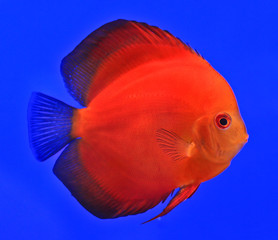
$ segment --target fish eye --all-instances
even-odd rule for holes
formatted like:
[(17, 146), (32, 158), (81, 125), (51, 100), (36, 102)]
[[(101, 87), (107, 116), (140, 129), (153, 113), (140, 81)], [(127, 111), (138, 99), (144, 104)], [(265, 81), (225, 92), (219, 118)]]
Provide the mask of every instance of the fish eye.
[(231, 120), (231, 118), (229, 114), (225, 113), (221, 113), (217, 115), (215, 120), (216, 122), (217, 127), (221, 129), (226, 129), (230, 126), (232, 118)]

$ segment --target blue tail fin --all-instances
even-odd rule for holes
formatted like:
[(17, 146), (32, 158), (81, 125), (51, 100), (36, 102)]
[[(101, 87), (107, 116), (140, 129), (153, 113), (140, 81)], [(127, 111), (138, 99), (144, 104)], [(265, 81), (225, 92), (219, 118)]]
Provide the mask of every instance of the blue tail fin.
[(29, 135), (30, 144), (33, 151), (36, 157), (39, 161), (43, 161), (47, 159), (56, 153), (74, 139), (71, 136), (72, 119), (74, 110), (74, 108), (56, 99), (41, 93), (33, 93), (29, 103), (28, 121)]

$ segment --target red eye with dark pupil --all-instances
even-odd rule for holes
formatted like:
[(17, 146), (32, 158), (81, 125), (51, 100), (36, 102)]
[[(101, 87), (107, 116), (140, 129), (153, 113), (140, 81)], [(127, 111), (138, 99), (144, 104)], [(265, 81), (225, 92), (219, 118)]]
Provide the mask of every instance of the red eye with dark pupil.
[(222, 126), (226, 126), (228, 123), (227, 119), (225, 118), (221, 118), (220, 121), (219, 121)]
[(216, 123), (217, 127), (219, 127), (221, 129), (225, 129), (229, 127), (231, 123), (231, 117), (226, 113), (221, 114), (217, 115), (216, 119)]

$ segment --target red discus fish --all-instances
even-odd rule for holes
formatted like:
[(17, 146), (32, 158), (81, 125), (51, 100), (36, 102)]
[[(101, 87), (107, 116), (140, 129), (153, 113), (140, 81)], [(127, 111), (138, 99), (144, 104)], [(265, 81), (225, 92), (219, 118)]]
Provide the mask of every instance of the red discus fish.
[(144, 212), (162, 202), (177, 188), (180, 189), (161, 213), (151, 220), (164, 215), (193, 194), (201, 183), (216, 176), (228, 167), (232, 159), (240, 150), (247, 141), (248, 137), (245, 125), (241, 117), (235, 96), (231, 88), (224, 78), (209, 65), (198, 53), (168, 32), (146, 24), (124, 20), (118, 20), (104, 25), (85, 38), (71, 53), (62, 60), (61, 71), (66, 85), (70, 93), (84, 108), (76, 109), (58, 100), (40, 93), (34, 93), (30, 101), (29, 116), (30, 143), (38, 160), (44, 161), (67, 145), (56, 162), (53, 171), (79, 202), (90, 212), (100, 218), (115, 218)]

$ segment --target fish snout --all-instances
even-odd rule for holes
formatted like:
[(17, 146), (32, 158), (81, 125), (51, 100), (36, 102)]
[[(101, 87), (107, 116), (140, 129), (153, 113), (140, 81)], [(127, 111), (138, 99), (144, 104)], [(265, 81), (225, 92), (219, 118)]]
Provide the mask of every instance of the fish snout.
[(249, 137), (249, 135), (247, 133), (245, 134), (244, 135), (241, 141), (240, 142), (243, 147), (248, 141)]
[(246, 143), (248, 142), (249, 136), (246, 132), (245, 137), (243, 142)]

